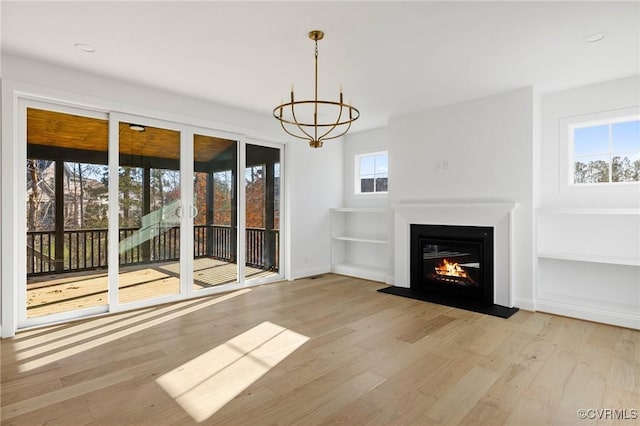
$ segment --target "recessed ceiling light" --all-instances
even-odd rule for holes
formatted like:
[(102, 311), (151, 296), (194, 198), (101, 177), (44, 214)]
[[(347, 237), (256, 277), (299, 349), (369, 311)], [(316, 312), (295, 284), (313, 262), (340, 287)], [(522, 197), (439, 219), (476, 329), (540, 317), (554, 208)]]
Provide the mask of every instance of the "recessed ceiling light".
[(75, 43), (74, 46), (77, 49), (84, 52), (91, 53), (95, 52), (95, 47), (91, 45), (83, 43)]
[(138, 132), (143, 132), (145, 131), (145, 127), (141, 125), (135, 124), (130, 124), (129, 126), (131, 131), (132, 130)]
[(606, 37), (607, 33), (601, 32), (598, 33), (595, 33), (587, 36), (582, 39), (583, 44), (584, 43), (594, 43), (598, 42), (602, 40)]

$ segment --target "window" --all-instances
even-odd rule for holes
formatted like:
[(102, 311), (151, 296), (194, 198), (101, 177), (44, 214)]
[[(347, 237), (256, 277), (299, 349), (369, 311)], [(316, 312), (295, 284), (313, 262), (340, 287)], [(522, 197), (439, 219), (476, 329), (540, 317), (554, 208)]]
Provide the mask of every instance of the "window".
[(571, 162), (572, 178), (570, 182), (577, 185), (590, 184), (606, 184), (628, 182), (640, 182), (640, 119), (636, 116), (625, 116), (596, 121), (577, 123), (570, 126), (571, 150)]
[(386, 151), (357, 155), (355, 158), (355, 193), (387, 193), (388, 187), (388, 153)]

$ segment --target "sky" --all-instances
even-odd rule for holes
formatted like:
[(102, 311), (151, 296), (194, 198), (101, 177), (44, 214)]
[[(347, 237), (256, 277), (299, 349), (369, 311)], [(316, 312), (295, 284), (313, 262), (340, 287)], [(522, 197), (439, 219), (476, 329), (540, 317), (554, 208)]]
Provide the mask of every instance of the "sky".
[(387, 154), (378, 154), (376, 155), (369, 155), (360, 157), (360, 161), (359, 170), (361, 177), (372, 177), (375, 175), (379, 177), (386, 177), (388, 170), (388, 159)]
[(580, 128), (574, 129), (574, 154), (576, 157), (583, 156), (590, 156), (606, 159), (609, 157), (609, 131), (611, 131), (611, 152), (615, 157), (615, 154), (627, 154), (626, 157), (637, 159), (640, 155), (640, 120), (631, 121)]

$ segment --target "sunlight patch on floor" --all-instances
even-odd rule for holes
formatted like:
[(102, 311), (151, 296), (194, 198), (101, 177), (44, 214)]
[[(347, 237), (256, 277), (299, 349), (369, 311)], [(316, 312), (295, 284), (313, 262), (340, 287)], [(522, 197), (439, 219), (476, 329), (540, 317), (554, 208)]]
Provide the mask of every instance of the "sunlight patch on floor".
[[(85, 332), (75, 333), (73, 328), (67, 328), (61, 331), (70, 336), (17, 353), (15, 358), (19, 361), (25, 360), (18, 367), (20, 372), (25, 372), (42, 367), (65, 358), (76, 355), (133, 334), (167, 322), (202, 309), (225, 301), (251, 291), (247, 288), (210, 299), (199, 299), (195, 302), (183, 308), (173, 305), (151, 310), (140, 316), (133, 316), (128, 320), (94, 328)], [(79, 324), (79, 330), (93, 322)]]
[[(125, 322), (127, 318), (136, 317), (140, 317), (151, 310), (151, 308), (144, 309), (100, 317), (87, 321), (81, 321), (77, 323), (66, 323), (55, 326), (47, 326), (19, 332), (13, 339), (15, 342), (13, 347), (16, 352), (22, 352), (34, 347), (48, 344), (52, 346), (52, 342), (61, 341), (77, 334), (83, 334), (84, 338), (92, 335), (94, 330), (106, 330), (113, 329), (108, 325)], [(54, 349), (54, 346), (49, 347)], [(25, 359), (23, 357), (18, 359)]]
[(156, 381), (197, 423), (205, 421), (306, 342), (310, 338), (268, 321), (262, 323), (159, 377)]

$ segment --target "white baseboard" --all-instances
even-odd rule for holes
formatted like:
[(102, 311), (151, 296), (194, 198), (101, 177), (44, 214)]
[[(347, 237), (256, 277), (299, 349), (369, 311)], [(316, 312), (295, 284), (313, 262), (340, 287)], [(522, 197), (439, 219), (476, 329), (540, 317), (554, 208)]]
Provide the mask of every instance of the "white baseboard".
[(535, 312), (536, 310), (536, 304), (532, 299), (515, 298), (514, 302), (514, 306), (520, 308), (520, 309)]
[(537, 299), (535, 303), (535, 307), (537, 311), (566, 316), (576, 318), (623, 327), (640, 330), (640, 316), (619, 313), (596, 309), (572, 305), (541, 299)]
[(292, 274), (292, 278), (293, 280), (312, 276), (321, 274), (330, 273), (330, 267), (328, 264), (327, 266), (311, 268), (302, 270), (294, 271)]

